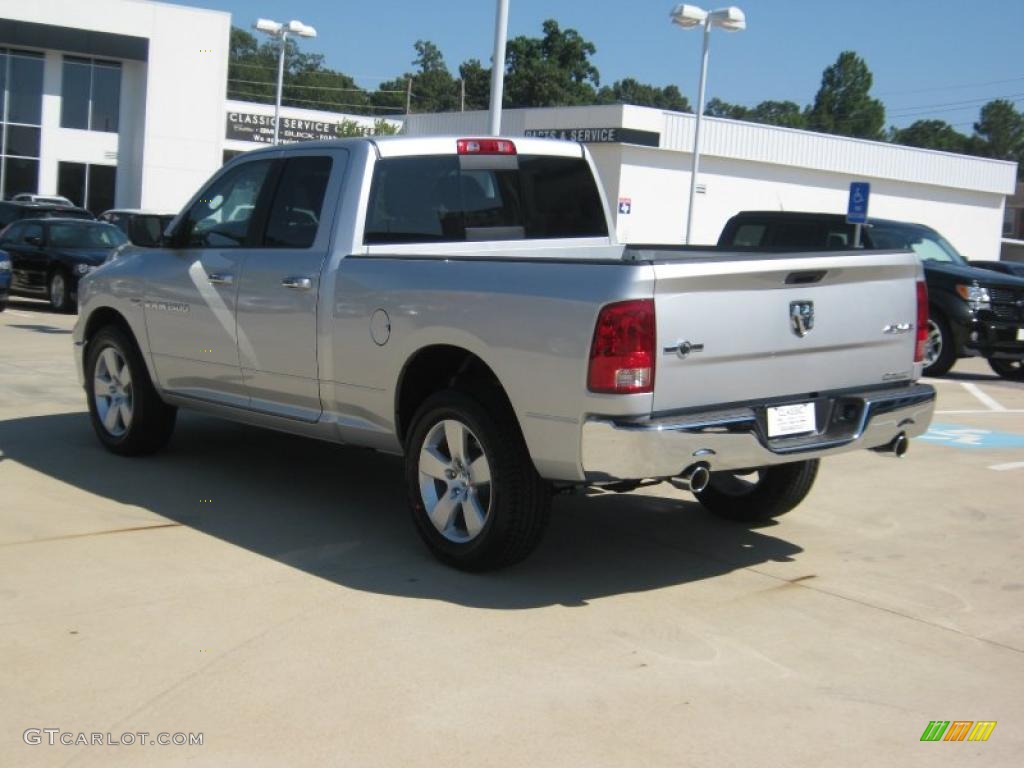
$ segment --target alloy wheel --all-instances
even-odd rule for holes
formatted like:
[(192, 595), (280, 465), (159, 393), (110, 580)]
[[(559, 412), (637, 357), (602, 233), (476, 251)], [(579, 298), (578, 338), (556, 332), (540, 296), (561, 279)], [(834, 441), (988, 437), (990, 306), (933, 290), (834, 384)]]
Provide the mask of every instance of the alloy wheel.
[(474, 433), (463, 423), (454, 419), (443, 419), (431, 428), (423, 442), (418, 461), (420, 495), (427, 515), (438, 532), (448, 540), (457, 543), (466, 543), (476, 538), (484, 528), (491, 514), (492, 502), (490, 466), (482, 445)]
[(93, 386), (94, 401), (99, 419), (106, 431), (115, 438), (125, 434), (131, 427), (134, 403), (131, 373), (127, 362), (117, 349), (108, 346), (98, 356), (95, 367)]
[(942, 354), (943, 346), (943, 339), (941, 329), (934, 320), (928, 319), (928, 333), (923, 356), (923, 364), (924, 368), (928, 368), (936, 362)]
[(63, 275), (58, 272), (52, 276), (50, 283), (50, 301), (52, 306), (57, 309), (62, 309), (65, 303), (66, 291), (66, 285)]

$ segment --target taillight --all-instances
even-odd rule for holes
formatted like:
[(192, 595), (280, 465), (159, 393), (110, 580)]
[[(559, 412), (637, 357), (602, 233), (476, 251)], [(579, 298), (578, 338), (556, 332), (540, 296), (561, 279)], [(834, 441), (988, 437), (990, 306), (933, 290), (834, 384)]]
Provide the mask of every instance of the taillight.
[(917, 289), (917, 310), (916, 343), (914, 363), (923, 362), (925, 349), (929, 335), (928, 324), (929, 315), (927, 287), (925, 281), (918, 281), (916, 285)]
[(649, 299), (618, 302), (607, 305), (601, 310), (597, 320), (590, 355), (588, 378), (588, 389), (593, 392), (604, 393), (648, 393), (653, 391), (655, 370), (655, 342), (656, 338), (654, 301)]
[(491, 139), (482, 138), (478, 139), (457, 139), (457, 151), (459, 155), (517, 155), (516, 145), (511, 141), (502, 139)]

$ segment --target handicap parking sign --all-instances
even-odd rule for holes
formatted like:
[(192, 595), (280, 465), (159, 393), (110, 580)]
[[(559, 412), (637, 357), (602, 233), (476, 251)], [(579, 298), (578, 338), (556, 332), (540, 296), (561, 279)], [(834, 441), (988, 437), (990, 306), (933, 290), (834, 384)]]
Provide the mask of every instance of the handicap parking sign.
[(627, 197), (620, 197), (618, 200), (618, 213), (623, 215), (627, 215), (631, 213), (631, 198)]
[(847, 215), (846, 219), (847, 223), (854, 224), (863, 224), (867, 222), (867, 216), (870, 193), (870, 184), (865, 182), (852, 182), (850, 186)]

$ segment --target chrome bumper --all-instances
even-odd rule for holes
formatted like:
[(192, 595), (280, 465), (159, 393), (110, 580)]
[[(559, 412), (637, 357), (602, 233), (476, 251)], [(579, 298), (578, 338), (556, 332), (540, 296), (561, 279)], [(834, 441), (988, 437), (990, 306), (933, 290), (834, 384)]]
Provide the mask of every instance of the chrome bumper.
[(814, 398), (818, 428), (814, 434), (768, 439), (765, 406), (756, 405), (644, 419), (594, 418), (583, 423), (581, 460), (587, 482), (675, 477), (695, 463), (705, 463), (711, 471), (753, 468), (827, 456), (854, 450), (884, 447), (902, 434), (909, 438), (923, 434), (930, 424), (935, 406), (935, 389), (929, 385), (917, 384), (906, 387), (827, 394)]

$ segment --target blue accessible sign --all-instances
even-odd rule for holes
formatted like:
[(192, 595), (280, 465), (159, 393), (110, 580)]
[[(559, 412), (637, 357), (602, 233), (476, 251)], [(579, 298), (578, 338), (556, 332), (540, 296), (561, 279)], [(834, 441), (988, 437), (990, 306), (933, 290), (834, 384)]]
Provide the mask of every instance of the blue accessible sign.
[(870, 184), (865, 182), (851, 182), (850, 188), (847, 215), (846, 220), (848, 224), (865, 224), (867, 221), (867, 216), (870, 191)]

